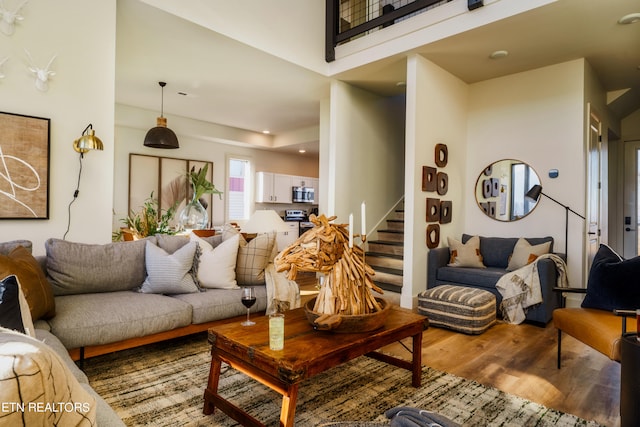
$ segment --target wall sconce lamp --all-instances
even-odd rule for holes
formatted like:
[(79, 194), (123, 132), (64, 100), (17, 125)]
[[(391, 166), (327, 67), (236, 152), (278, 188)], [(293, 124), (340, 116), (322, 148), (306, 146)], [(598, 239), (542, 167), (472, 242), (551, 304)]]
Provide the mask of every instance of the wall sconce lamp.
[(79, 189), (82, 171), (82, 161), (84, 154), (91, 150), (97, 150), (102, 151), (104, 148), (102, 141), (95, 135), (95, 131), (92, 126), (92, 124), (89, 124), (82, 133), (81, 137), (73, 141), (73, 149), (80, 154), (79, 159), (79, 170), (76, 188), (73, 195), (73, 198), (68, 207), (68, 222), (66, 232), (64, 233), (63, 240), (65, 240), (70, 228), (71, 216), (71, 207), (79, 195)]
[(525, 197), (530, 199), (534, 201), (538, 201), (541, 195), (543, 195), (564, 208), (565, 208), (565, 261), (568, 261), (568, 221), (569, 211), (586, 221), (586, 218), (573, 210), (566, 205), (563, 204), (542, 192), (542, 186), (538, 185), (534, 185), (526, 194)]
[(153, 148), (170, 149), (176, 149), (180, 147), (175, 133), (167, 127), (167, 119), (163, 115), (163, 99), (164, 87), (166, 86), (166, 82), (159, 82), (162, 91), (161, 102), (161, 116), (157, 118), (157, 126), (149, 130), (146, 135), (144, 141), (144, 146)]
[(81, 137), (77, 139), (73, 142), (73, 146), (74, 150), (80, 153), (81, 157), (90, 150), (103, 150), (103, 143), (99, 138), (95, 136), (95, 131), (90, 123), (84, 130)]

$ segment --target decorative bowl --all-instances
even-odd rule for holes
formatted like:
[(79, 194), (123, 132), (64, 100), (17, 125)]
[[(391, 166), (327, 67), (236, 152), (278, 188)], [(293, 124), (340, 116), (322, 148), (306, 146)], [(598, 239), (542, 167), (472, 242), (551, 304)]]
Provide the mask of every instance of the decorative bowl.
[(304, 308), (307, 319), (315, 330), (331, 331), (338, 333), (357, 333), (373, 331), (383, 327), (388, 316), (391, 305), (389, 302), (381, 298), (375, 298), (382, 308), (382, 310), (368, 314), (358, 315), (344, 315), (340, 314), (328, 315), (312, 311), (315, 304), (316, 298), (313, 298), (305, 304)]

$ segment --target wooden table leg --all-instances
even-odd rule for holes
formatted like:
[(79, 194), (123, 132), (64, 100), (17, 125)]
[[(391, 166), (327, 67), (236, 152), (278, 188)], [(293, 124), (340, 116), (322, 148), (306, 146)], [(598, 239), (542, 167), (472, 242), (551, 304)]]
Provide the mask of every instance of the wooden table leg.
[(222, 363), (220, 359), (213, 355), (212, 354), (212, 358), (207, 387), (205, 391), (203, 412), (205, 415), (209, 415), (213, 413), (215, 409), (214, 403), (209, 396), (216, 395), (218, 390), (219, 381), (221, 372), (221, 365)]
[(421, 385), (422, 368), (421, 364), (422, 354), (422, 332), (421, 332), (413, 336), (413, 346), (412, 363), (413, 367), (412, 372), (412, 383), (413, 387), (420, 387)]
[(294, 423), (296, 403), (297, 403), (298, 390), (299, 386), (297, 382), (296, 384), (292, 384), (287, 387), (286, 394), (283, 394), (282, 406), (281, 410), (280, 421), (280, 427), (293, 427)]

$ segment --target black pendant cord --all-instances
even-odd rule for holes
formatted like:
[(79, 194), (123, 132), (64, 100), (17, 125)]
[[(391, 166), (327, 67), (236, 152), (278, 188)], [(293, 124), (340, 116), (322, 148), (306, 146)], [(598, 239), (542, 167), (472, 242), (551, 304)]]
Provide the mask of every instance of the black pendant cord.
[(71, 217), (71, 208), (73, 204), (76, 200), (79, 194), (79, 189), (82, 171), (82, 165), (83, 153), (80, 153), (79, 160), (79, 171), (78, 175), (76, 188), (73, 195), (73, 199), (71, 201), (68, 206), (68, 222), (66, 231), (63, 236), (63, 240), (66, 240), (66, 237), (70, 229)]

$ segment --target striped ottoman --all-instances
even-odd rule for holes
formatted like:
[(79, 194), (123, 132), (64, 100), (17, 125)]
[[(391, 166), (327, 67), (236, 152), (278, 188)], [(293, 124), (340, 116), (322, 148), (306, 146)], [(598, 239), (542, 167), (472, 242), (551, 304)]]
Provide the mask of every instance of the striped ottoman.
[(491, 327), (496, 322), (496, 298), (491, 292), (474, 288), (445, 284), (424, 291), (418, 295), (418, 313), (428, 316), (430, 326), (438, 326), (469, 334), (481, 334)]

